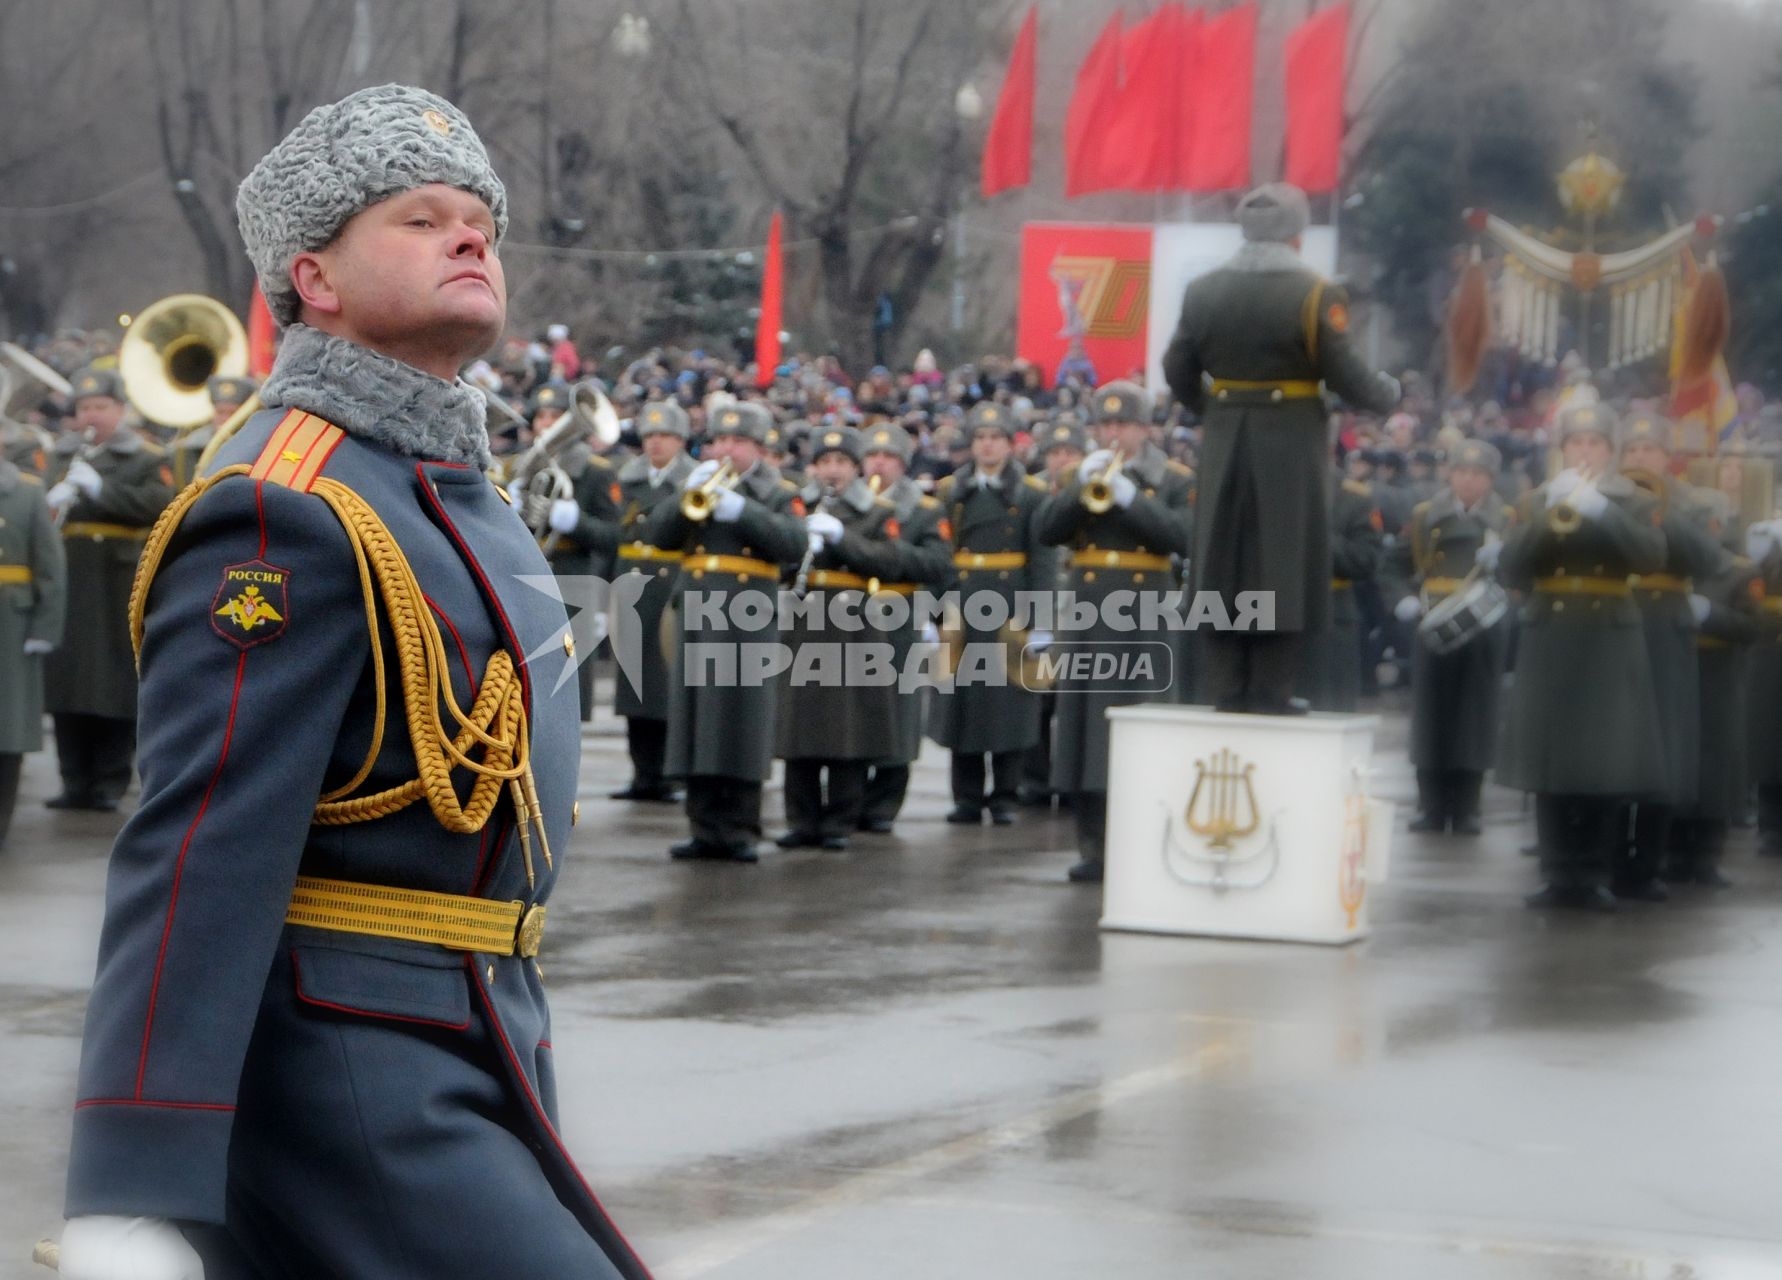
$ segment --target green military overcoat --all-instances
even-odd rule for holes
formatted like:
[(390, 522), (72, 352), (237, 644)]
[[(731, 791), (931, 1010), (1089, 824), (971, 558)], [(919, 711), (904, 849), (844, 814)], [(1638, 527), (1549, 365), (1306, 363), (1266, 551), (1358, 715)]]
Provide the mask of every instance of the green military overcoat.
[(57, 644), (62, 640), (66, 584), (65, 560), (61, 540), (54, 530), (40, 479), (0, 459), (0, 754), (31, 752), (40, 749), (44, 710), (43, 657), (23, 653), (28, 639)]

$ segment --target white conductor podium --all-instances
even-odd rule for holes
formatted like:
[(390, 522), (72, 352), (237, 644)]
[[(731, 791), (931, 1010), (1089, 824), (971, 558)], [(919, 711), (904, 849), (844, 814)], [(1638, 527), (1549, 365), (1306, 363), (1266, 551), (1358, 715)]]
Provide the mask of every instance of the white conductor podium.
[(1112, 709), (1102, 929), (1345, 945), (1368, 936), (1368, 891), (1386, 877), (1393, 805), (1366, 794), (1376, 717), (1338, 714), (1280, 717), (1219, 713), (1200, 707), (1145, 705)]

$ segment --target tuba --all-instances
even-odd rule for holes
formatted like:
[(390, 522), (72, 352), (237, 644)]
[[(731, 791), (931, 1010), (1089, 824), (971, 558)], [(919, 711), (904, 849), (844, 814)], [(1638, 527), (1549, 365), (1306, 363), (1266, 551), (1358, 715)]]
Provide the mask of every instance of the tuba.
[(556, 501), (574, 496), (574, 484), (564, 465), (574, 450), (591, 436), (608, 448), (619, 439), (621, 427), (617, 414), (603, 392), (592, 381), (583, 381), (572, 388), (570, 408), (537, 439), (515, 465), (511, 484), (518, 492), (522, 516), (548, 557), (556, 548), (561, 536), (549, 528), (550, 507)]
[(23, 421), (26, 414), (50, 392), (66, 397), (71, 394), (71, 385), (53, 369), (11, 342), (0, 342), (0, 419)]
[(159, 300), (136, 317), (127, 330), (118, 352), (118, 367), (127, 397), (147, 421), (175, 430), (195, 428), (210, 422), (215, 414), (207, 386), (213, 375), (241, 376), (248, 372), (248, 344), (244, 328), (231, 310), (216, 300), (197, 294), (178, 294)]

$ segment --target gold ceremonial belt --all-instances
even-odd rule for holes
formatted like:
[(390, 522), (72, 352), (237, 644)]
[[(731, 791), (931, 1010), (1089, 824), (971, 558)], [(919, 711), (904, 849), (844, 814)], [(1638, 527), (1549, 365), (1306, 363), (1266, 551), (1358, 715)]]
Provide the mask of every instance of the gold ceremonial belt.
[(1333, 577), (1330, 581), (1330, 587), (1332, 591), (1352, 589), (1353, 584), (1351, 580), (1344, 578)]
[(1764, 611), (1769, 613), (1782, 614), (1782, 596), (1766, 596), (1759, 601), (1760, 608)]
[(1578, 576), (1555, 576), (1535, 580), (1534, 589), (1537, 593), (1549, 595), (1591, 595), (1621, 597), (1625, 598), (1631, 596), (1631, 589), (1626, 580)]
[(822, 588), (875, 590), (876, 581), (850, 572), (838, 570), (811, 570), (807, 578), (807, 585), (811, 587)]
[(284, 921), (288, 924), (354, 934), (421, 942), (464, 951), (501, 955), (537, 956), (544, 927), (546, 907), (538, 903), (527, 909), (521, 901), (503, 901), (313, 877), (298, 877)]
[(1211, 390), (1216, 398), (1225, 399), (1234, 394), (1259, 394), (1273, 401), (1316, 399), (1322, 395), (1322, 384), (1314, 380), (1250, 381), (1233, 379), (1213, 378), (1211, 382)]
[(696, 579), (706, 572), (720, 573), (736, 575), (745, 579), (752, 576), (761, 576), (778, 579), (780, 570), (776, 564), (751, 558), (726, 555), (688, 555), (682, 559), (683, 570), (690, 571)]
[(1463, 580), (1451, 577), (1429, 577), (1424, 580), (1422, 588), (1426, 596), (1433, 598), (1450, 595), (1459, 589)]
[(1012, 552), (975, 553), (971, 552), (956, 552), (953, 561), (956, 568), (967, 570), (1008, 570), (1023, 568), (1027, 562), (1027, 557), (1024, 553)]
[(1717, 637), (1698, 635), (1696, 641), (1698, 650), (1717, 650), (1729, 648), (1730, 644), (1727, 640)]
[(152, 530), (148, 527), (135, 527), (112, 523), (94, 522), (70, 522), (63, 526), (61, 531), (64, 539), (84, 537), (100, 540), (129, 540), (146, 541)]
[(29, 584), (33, 582), (33, 571), (29, 566), (21, 565), (0, 565), (0, 585), (16, 585)]
[(659, 561), (679, 563), (683, 558), (682, 551), (663, 549), (646, 543), (634, 542), (620, 545), (617, 553), (620, 560)]
[(880, 582), (869, 588), (879, 593), (890, 593), (907, 596), (912, 596), (920, 589), (920, 584), (899, 582)]
[(1687, 594), (1692, 590), (1693, 583), (1688, 579), (1668, 574), (1631, 575), (1629, 582), (1632, 589)]
[(1087, 550), (1074, 553), (1071, 559), (1071, 566), (1077, 568), (1092, 568), (1127, 569), (1135, 571), (1168, 571), (1173, 567), (1168, 557), (1141, 551), (1097, 550)]

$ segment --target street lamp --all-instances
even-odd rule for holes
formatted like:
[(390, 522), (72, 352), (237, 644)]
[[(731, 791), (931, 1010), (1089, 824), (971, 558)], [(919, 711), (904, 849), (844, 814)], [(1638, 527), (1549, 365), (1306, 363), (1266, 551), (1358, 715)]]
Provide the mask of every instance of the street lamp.
[(613, 47), (618, 54), (625, 58), (641, 60), (649, 55), (652, 47), (652, 37), (648, 17), (628, 13), (620, 16), (611, 37)]
[[(965, 289), (962, 266), (964, 251), (963, 207), (966, 193), (962, 177), (953, 215), (953, 274), (950, 305), (950, 330), (956, 334), (964, 329)], [(981, 118), (984, 108), (983, 98), (969, 79), (958, 88), (954, 100), (954, 112), (963, 125), (969, 125)]]

